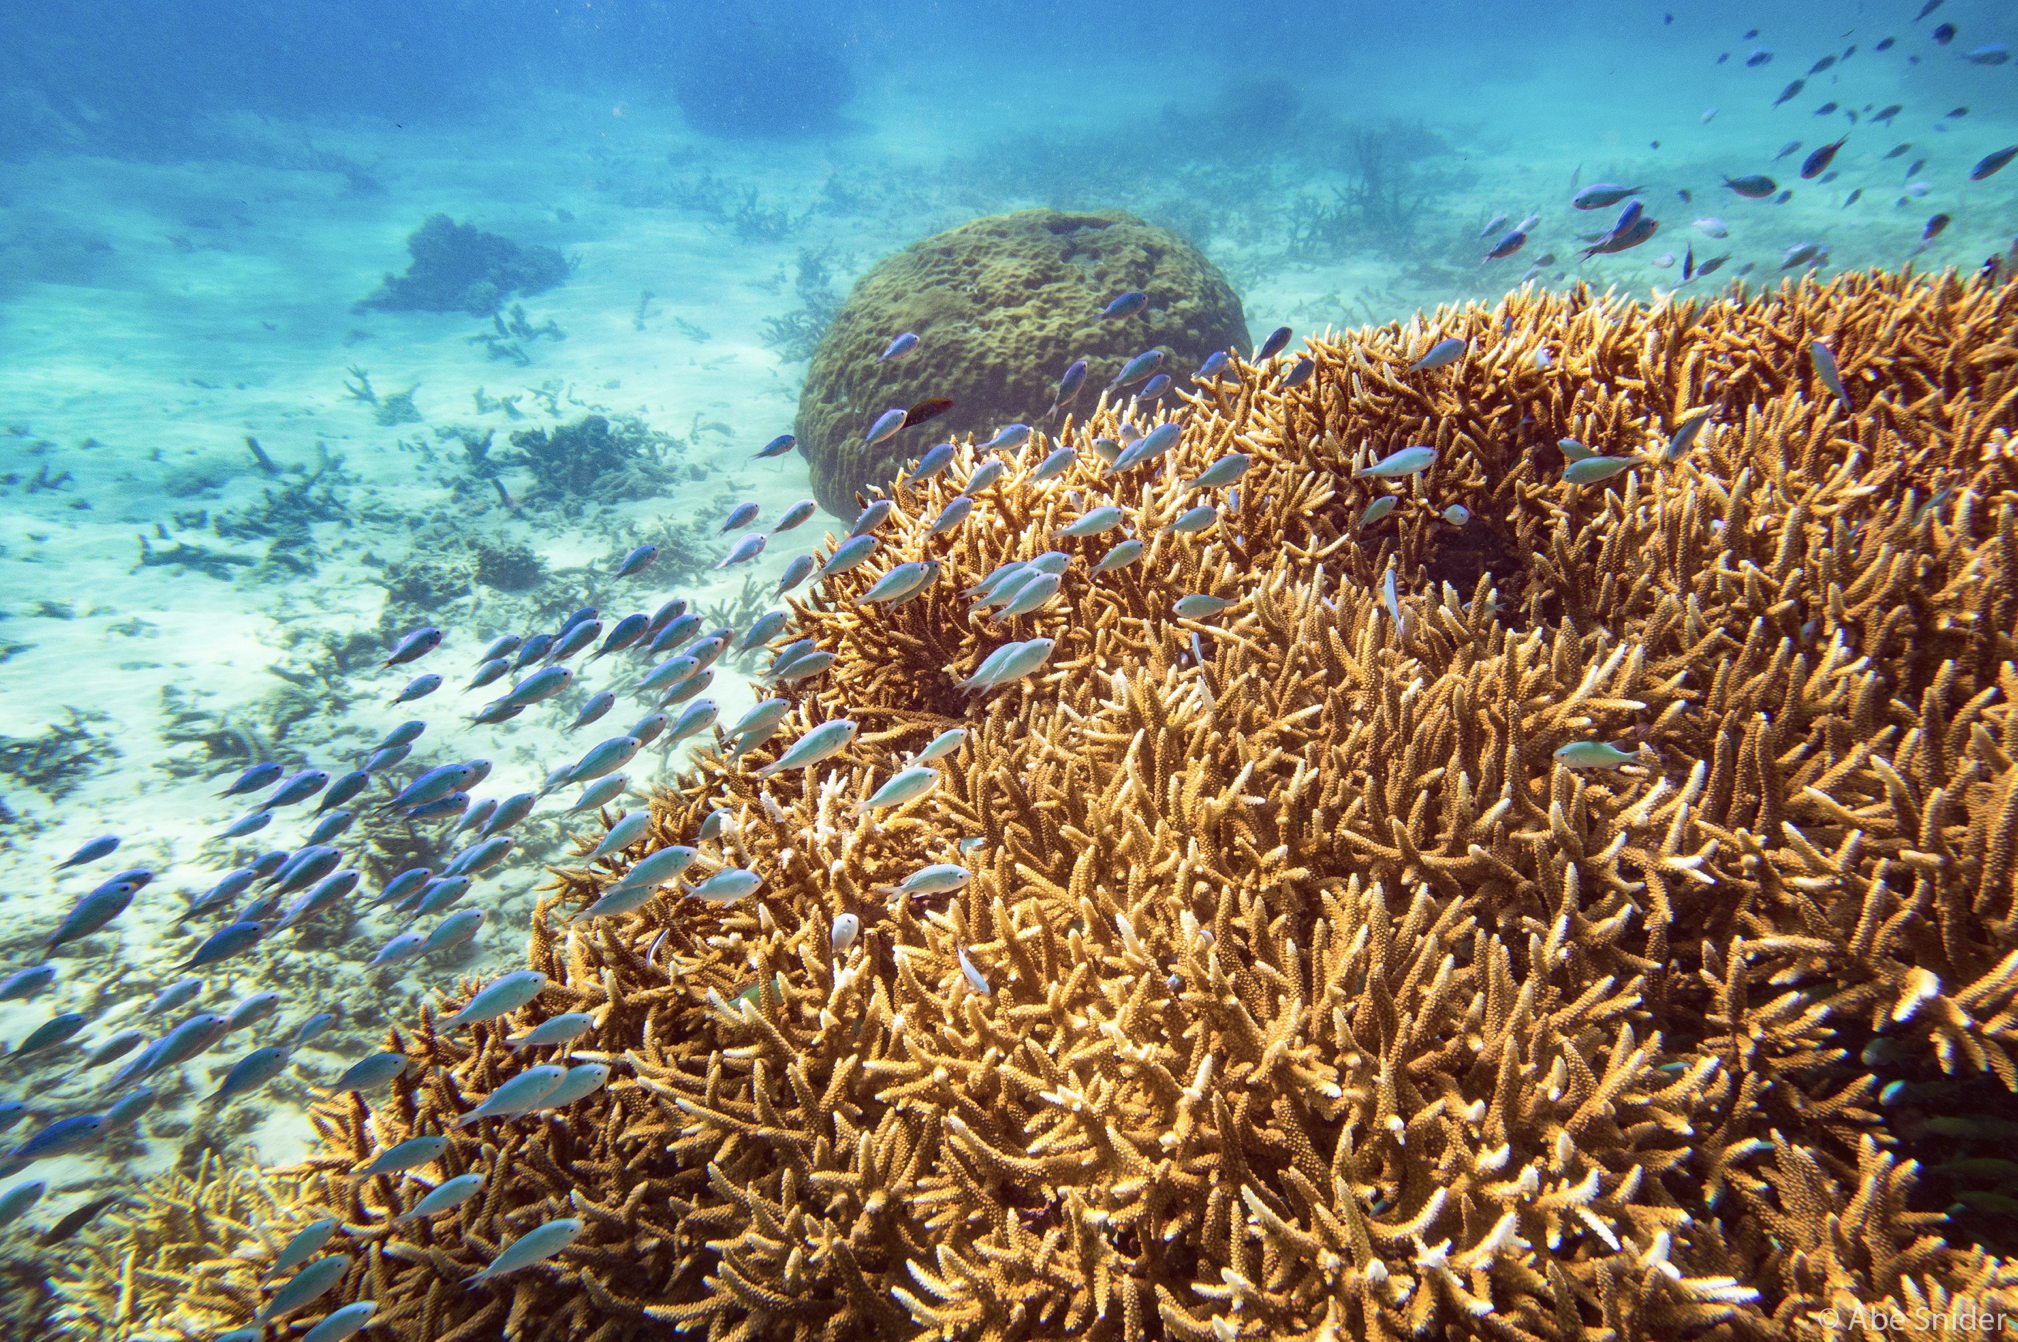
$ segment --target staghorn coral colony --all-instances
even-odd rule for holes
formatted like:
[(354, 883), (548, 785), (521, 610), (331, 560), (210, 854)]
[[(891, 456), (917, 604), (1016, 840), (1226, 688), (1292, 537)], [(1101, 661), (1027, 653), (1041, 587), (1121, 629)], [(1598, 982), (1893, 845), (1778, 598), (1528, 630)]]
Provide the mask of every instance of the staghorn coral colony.
[[(1196, 387), (1161, 469), (1105, 461), (1160, 419), (1106, 403), (1060, 430), (1070, 469), (1035, 483), (1047, 444), (1027, 446), (960, 527), (927, 534), (977, 461), (966, 447), (945, 477), (896, 483), (879, 553), (799, 605), (800, 632), (835, 661), (792, 687), (782, 737), (715, 754), (655, 803), (649, 832), (615, 856), (559, 869), (527, 950), (547, 987), (512, 1018), (393, 1036), (411, 1066), (385, 1093), (329, 1099), (287, 1223), (339, 1218), (351, 1266), (306, 1318), (370, 1297), (381, 1336), (403, 1338), (1018, 1339), (1879, 1337), (1917, 1319), (2018, 1316), (2018, 1240), (1995, 1191), (1936, 1168), (1988, 1159), (2013, 1087), (2018, 983), (2018, 478), (2013, 288), (1871, 273), (1649, 309), (1589, 293), (1532, 294), (1311, 345), (1314, 372), (1283, 391), (1284, 358)], [(692, 877), (745, 868), (762, 887), (726, 904), (665, 891), (626, 914), (580, 918), (647, 850), (696, 844)], [(453, 1125), (512, 1076), (549, 1060), (610, 1066), (610, 1085), (560, 1111)], [(962, 589), (1056, 545), (1073, 559), (1050, 602), (1000, 619), (972, 608)], [(557, 1258), (465, 1288), (502, 1247), (559, 1217), (584, 1223)], [(935, 786), (896, 806), (863, 804), (930, 741), (965, 727)], [(217, 1326), (247, 1321), (261, 1298), (242, 1275), (197, 1272), (187, 1286)], [(1055, 639), (1034, 675), (958, 688), (1003, 643)], [(859, 732), (822, 764), (758, 773), (818, 725), (848, 719)], [(397, 1141), (445, 1132), (446, 1149), (410, 1176), (355, 1173)], [(485, 1191), (450, 1212), (391, 1224), (434, 1185), (475, 1171)], [(556, 1049), (504, 1042), (563, 1012), (587, 1013), (587, 1032)], [(938, 564), (905, 600), (861, 600), (900, 563)], [(1058, 531), (1108, 505), (1123, 529), (1058, 541)], [(1189, 485), (1233, 452), (1249, 462), (1236, 484)], [(1090, 575), (1125, 530), (1143, 557)], [(1416, 367), (1448, 340), (1463, 356)]]

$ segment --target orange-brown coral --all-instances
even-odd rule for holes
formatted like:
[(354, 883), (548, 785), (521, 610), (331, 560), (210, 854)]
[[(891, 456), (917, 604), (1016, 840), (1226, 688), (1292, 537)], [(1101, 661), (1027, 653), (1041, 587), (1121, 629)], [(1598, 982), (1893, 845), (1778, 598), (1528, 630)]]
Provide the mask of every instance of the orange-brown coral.
[[(839, 660), (804, 689), (787, 735), (845, 716), (861, 737), (827, 764), (758, 779), (783, 743), (719, 758), (657, 800), (651, 846), (690, 841), (712, 809), (734, 817), (695, 867), (756, 870), (764, 887), (727, 908), (664, 894), (637, 912), (560, 928), (628, 863), (564, 869), (528, 953), (556, 982), (514, 1027), (566, 1009), (595, 1015), (575, 1056), (611, 1062), (618, 1079), (559, 1119), (492, 1120), (458, 1132), (438, 1171), (488, 1170), (487, 1194), (438, 1223), (374, 1231), (341, 1296), (374, 1295), (398, 1337), (649, 1338), (671, 1325), (719, 1339), (1403, 1337), (1880, 1336), (1897, 1321), (2018, 1310), (2012, 1223), (1982, 1189), (1944, 1218), (1914, 1157), (1965, 1154), (1998, 1130), (1971, 1088), (2012, 1086), (2018, 986), (2018, 670), (2015, 291), (1904, 277), (1850, 276), (1754, 297), (1645, 309), (1588, 295), (1528, 295), (1317, 345), (1315, 377), (1281, 396), (1253, 369), (1189, 405), (1183, 440), (1159, 469), (1105, 473), (1091, 450), (1058, 482), (1030, 484), (1033, 451), (956, 533), (925, 535), (956, 483), (903, 484), (883, 555), (800, 609), (802, 631)], [(413, 1131), (438, 1131), (525, 1063), (498, 1044), (498, 1026), (404, 1041), (421, 1066), (383, 1104), (331, 1106), (303, 1203), (372, 1227), (417, 1194), (345, 1171)], [(1142, 562), (1094, 577), (1075, 564), (1052, 606), (994, 625), (971, 613), (959, 590), (1110, 500), (1151, 546)], [(590, 1227), (562, 1258), (467, 1293), (461, 1285), (505, 1240), (561, 1214)], [(890, 812), (856, 808), (914, 750), (953, 724), (972, 731), (936, 789)], [(954, 686), (1005, 640), (1042, 634), (1058, 642), (1040, 673), (971, 702)], [(1234, 449), (1253, 460), (1210, 531), (1164, 530), (1198, 495), (1183, 483)], [(856, 603), (881, 568), (924, 556), (944, 564), (929, 593), (894, 606)], [(1563, 483), (1561, 438), (1641, 460), (1602, 485)], [(1398, 484), (1351, 472), (1412, 443), (1438, 447), (1435, 466)], [(928, 862), (971, 867), (966, 888), (923, 899), (890, 888)], [(1616, 771), (1570, 768), (1555, 751), (1621, 741), (1633, 759)], [(1661, 449), (1691, 410), (1717, 417), (1674, 462)], [(1065, 441), (1120, 435), (1127, 408), (1103, 406)], [(1452, 369), (1405, 371), (1432, 342), (1470, 342)], [(1236, 603), (1209, 620), (1176, 617), (1175, 599), (1202, 591)], [(1813, 375), (1817, 339), (1842, 367), (1847, 407)], [(1377, 494), (1401, 500), (1392, 520), (1356, 525)], [(830, 929), (846, 913), (865, 925), (838, 953)], [(1094, 561), (1114, 538), (1062, 544)]]

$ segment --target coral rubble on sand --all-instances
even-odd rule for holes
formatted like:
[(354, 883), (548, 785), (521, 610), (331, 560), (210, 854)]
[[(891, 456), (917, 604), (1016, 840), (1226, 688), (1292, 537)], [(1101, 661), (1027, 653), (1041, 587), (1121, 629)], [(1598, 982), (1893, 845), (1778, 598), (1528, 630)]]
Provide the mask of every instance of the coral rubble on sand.
[[(1123, 436), (1123, 405), (1065, 429), (1080, 459), (1055, 482), (1033, 485), (1034, 446), (964, 527), (927, 536), (974, 455), (931, 482), (898, 486), (882, 552), (801, 607), (801, 631), (839, 660), (800, 687), (782, 736), (664, 792), (633, 855), (562, 867), (527, 954), (554, 981), (513, 1019), (395, 1038), (417, 1065), (385, 1095), (326, 1103), (295, 1220), (330, 1210), (354, 1229), (356, 1263), (332, 1299), (376, 1298), (387, 1338), (649, 1338), (673, 1326), (717, 1339), (1817, 1336), (1825, 1311), (2018, 1310), (2012, 1223), (1929, 1201), (1920, 1164), (1998, 1122), (1943, 1086), (2017, 1082), (2018, 857), (2018, 458), (2012, 451), (2017, 289), (1855, 274), (1758, 296), (1643, 308), (1579, 292), (1528, 295), (1313, 345), (1314, 374), (1285, 394), (1252, 365), (1193, 402), (1163, 469), (1104, 472), (1091, 439)], [(1075, 562), (1052, 605), (990, 626), (957, 593), (1100, 504), (1120, 506), (1148, 555), (1098, 578)], [(593, 1017), (566, 1057), (613, 1066), (611, 1085), (555, 1114), (449, 1125), (549, 1050), (510, 1051), (501, 1039), (568, 1010)], [(662, 893), (631, 913), (569, 923), (648, 848), (697, 843), (692, 879), (740, 866), (764, 884), (727, 906)], [(856, 806), (952, 725), (972, 731), (935, 788), (889, 811)], [(588, 1229), (554, 1261), (464, 1291), (502, 1244), (563, 1215)], [(1043, 669), (972, 703), (955, 686), (1000, 644), (1055, 637)], [(418, 1183), (350, 1172), (408, 1135), (454, 1133)], [(757, 777), (795, 738), (844, 717), (860, 735), (822, 766)], [(486, 1194), (435, 1220), (386, 1225), (436, 1181), (486, 1172)], [(856, 599), (901, 561), (944, 565), (924, 597), (873, 607)], [(1639, 462), (1598, 485), (1561, 481), (1563, 438)], [(936, 862), (971, 868), (965, 888), (926, 898), (889, 888)], [(1352, 471), (1416, 444), (1438, 449), (1429, 470), (1392, 482)], [(1253, 458), (1235, 490), (1184, 486), (1230, 451)], [(1555, 752), (1598, 742), (1623, 743), (1622, 768), (1574, 769)], [(1716, 415), (1675, 462), (1662, 459), (1677, 425), (1703, 407)], [(1222, 510), (1208, 531), (1164, 531), (1203, 496)], [(1816, 379), (1813, 341), (1833, 351), (1849, 405)], [(1404, 371), (1448, 338), (1468, 345), (1448, 368)], [(1172, 614), (1194, 593), (1234, 603), (1200, 620)], [(1401, 500), (1378, 526), (1355, 525), (1377, 495)], [(1116, 536), (1061, 543), (1090, 564)]]

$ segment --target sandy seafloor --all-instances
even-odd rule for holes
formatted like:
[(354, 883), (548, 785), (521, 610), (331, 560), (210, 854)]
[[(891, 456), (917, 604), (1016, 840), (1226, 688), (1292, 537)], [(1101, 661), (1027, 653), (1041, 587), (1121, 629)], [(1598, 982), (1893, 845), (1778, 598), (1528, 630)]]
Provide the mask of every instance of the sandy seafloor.
[[(1471, 57), (1426, 80), (1400, 63), (1302, 87), (1305, 107), (1357, 124), (1423, 123), (1447, 148), (1421, 162), (1442, 184), (1405, 245), (1294, 246), (1295, 199), (1329, 200), (1349, 168), (1311, 171), (1312, 150), (1193, 161), (1171, 145), (1166, 183), (1098, 155), (1153, 131), (1174, 96), (1205, 109), (1224, 72), (1179, 70), (1098, 90), (1035, 70), (862, 80), (846, 135), (795, 143), (709, 140), (654, 101), (513, 94), (461, 125), (283, 124), (247, 115), (208, 127), (205, 156), (171, 164), (53, 154), (0, 168), (0, 732), (17, 749), (80, 713), (92, 754), (59, 779), (60, 798), (7, 777), (0, 826), (0, 976), (30, 964), (73, 899), (115, 869), (144, 865), (158, 875), (115, 924), (54, 954), (57, 986), (31, 1001), (0, 1003), (0, 1039), (16, 1041), (59, 1010), (92, 1018), (69, 1045), (0, 1070), (0, 1098), (29, 1102), (14, 1137), (110, 1102), (82, 1054), (139, 1017), (195, 941), (176, 915), (230, 865), (300, 841), (317, 803), (288, 808), (265, 833), (229, 845), (210, 837), (248, 808), (215, 792), (246, 761), (211, 749), (247, 741), (290, 766), (344, 771), (408, 716), (429, 724), (400, 781), (433, 764), (480, 756), (496, 762), (478, 796), (515, 794), (648, 710), (631, 699), (572, 737), (558, 731), (589, 693), (640, 674), (629, 654), (593, 665), (564, 697), (497, 728), (460, 721), (494, 691), (459, 692), (485, 639), (544, 627), (597, 593), (606, 615), (653, 609), (668, 596), (732, 603), (752, 573), (768, 590), (789, 560), (843, 525), (823, 514), (728, 573), (592, 581), (633, 544), (757, 501), (763, 526), (810, 492), (802, 460), (751, 461), (755, 448), (790, 428), (805, 367), (762, 343), (763, 323), (800, 307), (800, 256), (825, 256), (834, 297), (881, 255), (979, 214), (1031, 205), (1117, 206), (1189, 226), (1240, 291), (1254, 336), (1286, 321), (1305, 335), (1503, 291), (1536, 255), (1559, 257), (1535, 278), (1665, 298), (1681, 280), (1662, 255), (1733, 256), (1715, 282), (1773, 277), (1785, 248), (1814, 240), (1834, 248), (1826, 270), (1902, 263), (1936, 211), (1957, 221), (1918, 264), (1974, 269), (2018, 230), (2018, 171), (1969, 185), (1968, 165), (2018, 137), (2014, 70), (1879, 62), (1866, 49), (1788, 109), (1767, 107), (1777, 88), (1840, 37), (1788, 40), (1767, 72), (1714, 67), (1715, 35), (1621, 70), (1570, 55), (1554, 70)], [(444, 960), (368, 974), (362, 963), (403, 924), (381, 910), (331, 915), (206, 974), (206, 992), (179, 1015), (271, 989), (287, 994), (278, 1015), (153, 1082), (163, 1098), (132, 1130), (18, 1177), (51, 1181), (35, 1220), (47, 1224), (117, 1172), (149, 1174), (212, 1145), (286, 1163), (307, 1151), (306, 1102), (435, 990), (518, 966), (544, 860), (562, 858), (566, 787), (519, 829), (520, 852), (463, 901), (491, 915), (478, 941)], [(387, 272), (405, 268), (405, 236), (434, 211), (576, 259), (566, 286), (522, 300), (531, 323), (557, 322), (566, 338), (523, 341), (530, 367), (487, 359), (479, 317), (351, 310)], [(594, 409), (638, 416), (679, 442), (664, 496), (561, 515), (506, 507), (464, 467), (453, 431), (559, 427)], [(415, 666), (378, 670), (388, 569), (474, 537), (536, 548), (549, 577), (530, 593), (477, 587), (431, 615), (447, 642)], [(244, 515), (274, 489), (339, 458), (334, 514), (288, 548), (312, 573), (269, 562), (217, 577), (176, 565), (137, 566), (141, 533), (161, 552), (182, 541), (266, 561), (270, 538), (225, 539), (177, 514)], [(1661, 232), (1638, 251), (1576, 267), (1572, 238), (1609, 220), (1567, 208), (1572, 178), (1643, 184)], [(277, 1082), (224, 1108), (198, 1105), (236, 1058), (325, 1008), (344, 1014)], [(1908, 104), (1893, 127), (1856, 127), (1828, 184), (1794, 180), (1801, 156), (1848, 125), (1809, 111), (1835, 80), (1846, 106)], [(410, 388), (423, 422), (384, 426), (344, 386), (353, 365), (384, 395)], [(1544, 216), (1521, 257), (1480, 267), (1487, 218)], [(1011, 173), (976, 172), (1025, 133), (1060, 144), (1057, 184), (1029, 159)], [(1760, 171), (1801, 188), (1787, 205), (1745, 201), (1717, 189), (1718, 174)], [(109, 831), (125, 840), (115, 857), (59, 874), (53, 864), (88, 838)], [(752, 702), (743, 672), (725, 664), (712, 690), (726, 722)], [(447, 686), (410, 707), (385, 702), (418, 670), (442, 672)], [(369, 181), (301, 165), (309, 148), (359, 164)], [(680, 764), (678, 751), (633, 762), (634, 790)], [(522, 420), (477, 408), (477, 390), (518, 399)], [(1925, 196), (1902, 196), (1906, 165), (1925, 155)], [(278, 481), (255, 468), (247, 434), (283, 469)], [(1728, 221), (1725, 242), (1690, 225), (1705, 215)], [(733, 219), (750, 191), (770, 218)], [(1777, 164), (1771, 154), (1796, 136), (1808, 146)]]

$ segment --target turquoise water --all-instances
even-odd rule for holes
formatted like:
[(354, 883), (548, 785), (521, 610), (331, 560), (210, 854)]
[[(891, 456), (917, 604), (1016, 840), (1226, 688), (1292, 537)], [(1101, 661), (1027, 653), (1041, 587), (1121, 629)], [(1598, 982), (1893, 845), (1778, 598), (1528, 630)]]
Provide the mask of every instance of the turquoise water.
[[(1907, 263), (1972, 269), (2012, 244), (2018, 172), (1970, 180), (1971, 166), (2018, 140), (2018, 66), (1994, 58), (2018, 28), (2004, 7), (1953, 0), (1919, 21), (1919, 4), (1630, 7), (1341, 7), (1331, 15), (1244, 13), (1221, 6), (958, 6), (465, 8), (427, 19), (392, 8), (181, 6), (138, 17), (56, 5), (17, 21), (19, 71), (0, 92), (0, 858), (0, 977), (48, 963), (52, 983), (0, 1006), (0, 1038), (15, 1046), (58, 1015), (84, 1017), (74, 1036), (7, 1065), (0, 1102), (22, 1102), (6, 1142), (153, 1088), (151, 1110), (14, 1178), (49, 1183), (26, 1222), (46, 1227), (113, 1179), (177, 1166), (204, 1144), (285, 1162), (306, 1150), (305, 1104), (433, 994), (516, 965), (545, 861), (562, 857), (583, 780), (556, 784), (509, 833), (513, 849), (451, 907), (415, 918), (369, 903), (400, 870), (441, 866), (470, 837), (381, 808), (430, 767), (488, 759), (475, 801), (526, 794), (652, 710), (627, 690), (652, 663), (630, 650), (587, 664), (562, 693), (497, 726), (467, 720), (512, 681), (464, 692), (492, 638), (555, 631), (584, 606), (614, 622), (683, 599), (707, 629), (750, 629), (791, 562), (846, 522), (821, 513), (732, 568), (708, 567), (812, 492), (801, 456), (753, 457), (792, 425), (813, 344), (858, 275), (911, 242), (986, 214), (1037, 206), (1127, 209), (1194, 242), (1238, 290), (1255, 340), (1282, 323), (1304, 336), (1394, 320), (1519, 284), (1608, 286), (1650, 302), (1729, 281)], [(360, 887), (240, 956), (182, 971), (202, 939), (255, 906), (251, 891), (187, 916), (228, 870), (305, 844), (321, 793), (239, 840), (219, 836), (267, 794), (217, 795), (254, 764), (344, 775), (404, 720), (426, 724), (409, 757), (377, 768), (336, 848)], [(517, 246), (487, 291), (382, 289), (409, 266), (408, 240), (437, 214)], [(112, 1081), (148, 1045), (88, 1069), (93, 1050), (129, 1030), (146, 1040), (268, 992), (275, 1012), (142, 1079)], [(1618, 209), (1573, 210), (1575, 191), (1604, 181), (1635, 187), (1658, 231), (1631, 251), (1577, 260)], [(336, 1018), (256, 1092), (201, 1108), (237, 1060), (327, 1011)], [(80, 899), (124, 870), (151, 875), (99, 930), (45, 949)], [(404, 929), (427, 933), (461, 908), (486, 915), (468, 941), (376, 970), (366, 963)], [(615, 427), (607, 470), (546, 472), (540, 454), (594, 415)], [(749, 708), (756, 657), (724, 657), (708, 690), (725, 722)], [(623, 766), (630, 809), (686, 756), (660, 739)], [(438, 627), (442, 644), (406, 665), (382, 666), (403, 635)], [(116, 852), (62, 871), (56, 865), (95, 835), (119, 836)], [(1528, 214), (1541, 216), (1508, 258), (1484, 254)], [(192, 974), (197, 995), (148, 1014), (160, 991)], [(664, 547), (637, 576), (613, 576), (636, 545)], [(1757, 201), (1719, 185), (1755, 173), (1776, 181)], [(603, 689), (620, 695), (603, 718), (566, 730)], [(408, 705), (389, 702), (423, 673), (445, 682)], [(1843, 135), (1834, 161), (1804, 180), (1808, 156)], [(1725, 256), (1711, 281), (1683, 272)], [(756, 520), (720, 534), (741, 503)]]

